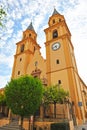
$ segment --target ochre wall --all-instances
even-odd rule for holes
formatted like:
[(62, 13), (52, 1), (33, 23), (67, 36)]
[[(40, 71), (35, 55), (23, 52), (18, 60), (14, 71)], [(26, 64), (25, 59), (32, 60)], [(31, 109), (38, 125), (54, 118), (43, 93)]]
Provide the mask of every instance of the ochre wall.
[[(74, 53), (74, 48), (71, 41), (71, 34), (69, 30), (63, 15), (61, 15), (58, 13), (59, 14), (55, 14), (50, 17), (48, 23), (49, 27), (44, 30), (45, 31), (46, 39), (45, 45), (46, 49), (46, 60), (42, 57), (40, 51), (40, 47), (37, 43), (36, 41), (37, 35), (34, 31), (30, 30), (27, 30), (23, 32), (23, 40), (17, 43), (17, 47), (16, 54), (14, 58), (14, 64), (12, 74), (12, 78), (16, 78), (22, 75), (29, 74), (27, 75), (31, 75), (32, 71), (36, 70), (34, 69), (38, 69), (41, 71), (40, 78), (40, 79), (45, 78), (47, 79), (48, 83), (48, 85), (53, 85), (58, 84), (58, 81), (61, 80), (61, 85), (64, 89), (69, 91), (71, 103), (72, 102), (74, 103), (75, 111), (75, 115), (79, 122), (80, 123), (84, 120), (85, 122), (85, 116), (87, 109), (86, 105), (85, 104), (87, 99), (86, 99), (82, 93), (82, 89), (83, 89), (85, 85), (85, 88), (87, 91), (86, 86), (83, 82), (79, 76), (76, 64)], [(55, 50), (55, 52), (52, 48), (52, 45), (57, 42), (61, 43), (59, 49)], [(22, 44), (25, 44), (25, 48), (23, 53), (20, 52), (20, 48)], [(53, 32), (56, 30), (58, 33), (58, 35), (55, 39), (53, 36)], [(83, 106), (81, 106), (81, 109), (78, 105), (78, 102), (83, 102)], [(38, 62), (37, 66), (35, 66), (35, 62), (37, 61)], [(18, 75), (18, 71), (20, 71), (20, 75)], [(58, 65), (57, 60), (59, 60), (59, 64)], [(22, 61), (20, 61), (20, 58), (22, 58)], [(55, 22), (52, 21), (54, 20)], [(31, 33), (31, 37), (30, 35)]]
[(37, 62), (37, 69), (40, 69), (41, 71), (41, 73), (40, 78), (43, 79), (41, 78), (46, 78), (46, 60), (43, 58), (38, 50), (36, 50), (34, 56), (31, 61), (27, 68), (27, 74), (31, 75), (32, 71), (36, 69), (35, 62)]

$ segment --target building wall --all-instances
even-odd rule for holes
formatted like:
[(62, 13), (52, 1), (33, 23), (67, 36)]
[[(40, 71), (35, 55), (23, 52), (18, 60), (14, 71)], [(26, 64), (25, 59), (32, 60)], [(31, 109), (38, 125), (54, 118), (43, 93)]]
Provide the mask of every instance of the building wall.
[[(76, 64), (74, 53), (74, 48), (71, 41), (71, 34), (65, 20), (64, 16), (59, 14), (53, 14), (49, 19), (48, 24), (48, 28), (45, 29), (46, 40), (45, 44), (46, 50), (46, 60), (41, 56), (40, 51), (40, 47), (37, 43), (36, 38), (37, 38), (37, 34), (32, 30), (27, 30), (23, 32), (23, 39), (19, 42), (17, 43), (17, 47), (16, 54), (14, 57), (14, 64), (12, 74), (12, 78), (16, 78), (22, 75), (26, 75), (26, 74), (30, 75), (37, 70), (41, 71), (40, 72), (40, 79), (45, 78), (47, 79), (49, 85), (61, 84), (61, 85), (64, 89), (69, 91), (71, 102), (72, 103), (73, 101), (75, 110), (75, 115), (78, 120), (79, 124), (80, 123), (84, 120), (85, 122), (85, 114), (87, 110), (87, 108), (85, 104), (85, 100), (87, 101), (84, 97), (82, 93), (82, 89), (84, 86), (87, 91), (86, 85), (82, 83), (82, 81), (79, 76)], [(55, 50), (53, 50), (53, 47), (55, 44), (56, 43), (60, 44), (59, 48)], [(24, 52), (20, 52), (21, 45), (25, 44)], [(55, 29), (58, 34), (58, 36), (54, 38), (53, 35), (53, 34), (55, 31)], [(79, 107), (78, 104), (80, 102), (84, 102), (82, 107)], [(17, 73), (20, 71), (20, 74)], [(60, 83), (58, 82), (61, 81)], [(37, 65), (36, 63), (37, 61)]]
[[(31, 75), (32, 71), (34, 71), (36, 68), (41, 70), (40, 78), (43, 79), (41, 78), (46, 78), (46, 60), (42, 57), (40, 52), (37, 50), (36, 49), (34, 56), (31, 61), (27, 68), (27, 70), (26, 74), (27, 74)], [(37, 61), (37, 65), (35, 65), (36, 63)]]

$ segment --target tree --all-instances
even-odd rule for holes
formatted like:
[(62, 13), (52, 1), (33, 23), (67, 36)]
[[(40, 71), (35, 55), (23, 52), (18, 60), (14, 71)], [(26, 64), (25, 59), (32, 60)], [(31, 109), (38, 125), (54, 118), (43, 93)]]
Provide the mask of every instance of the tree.
[(52, 86), (51, 86), (44, 88), (43, 98), (43, 102), (46, 106), (51, 103), (55, 104), (54, 105), (54, 116), (56, 119), (56, 103), (63, 103), (67, 96), (68, 98), (69, 94), (67, 90), (66, 92), (60, 85), (54, 85)]
[(5, 10), (3, 6), (1, 4), (0, 6), (0, 26), (2, 27), (4, 25), (3, 22), (6, 16), (7, 15)]
[(27, 76), (25, 76), (15, 79), (13, 79), (7, 84), (5, 89), (6, 101), (8, 106), (14, 114), (20, 115), (21, 117), (21, 127), (22, 129), (23, 122), (23, 118), (27, 116), (29, 116), (29, 117), (34, 114), (40, 105), (42, 98), (42, 85), (41, 81), (37, 78), (35, 78)]
[(6, 105), (6, 101), (5, 94), (4, 93), (0, 93), (0, 104), (1, 106)]
[(6, 108), (6, 100), (4, 92), (0, 92), (0, 108), (1, 110), (0, 111), (3, 117), (4, 115), (5, 117), (4, 108), (5, 106)]
[(6, 100), (4, 92), (4, 89), (0, 91), (0, 117), (2, 117), (7, 116), (8, 110), (8, 108), (6, 106)]

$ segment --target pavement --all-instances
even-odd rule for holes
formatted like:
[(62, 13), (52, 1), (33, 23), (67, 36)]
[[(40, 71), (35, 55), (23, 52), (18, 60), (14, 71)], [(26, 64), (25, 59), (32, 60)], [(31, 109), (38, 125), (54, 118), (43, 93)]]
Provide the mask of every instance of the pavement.
[(76, 125), (74, 130), (87, 130), (87, 123), (82, 125), (77, 126)]

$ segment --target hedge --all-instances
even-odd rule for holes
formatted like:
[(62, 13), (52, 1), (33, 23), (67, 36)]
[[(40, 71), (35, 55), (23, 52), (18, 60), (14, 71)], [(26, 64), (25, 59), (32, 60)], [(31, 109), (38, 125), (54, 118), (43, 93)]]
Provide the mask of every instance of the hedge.
[(63, 122), (65, 123), (55, 123), (51, 124), (51, 130), (70, 130), (69, 123), (67, 122)]

